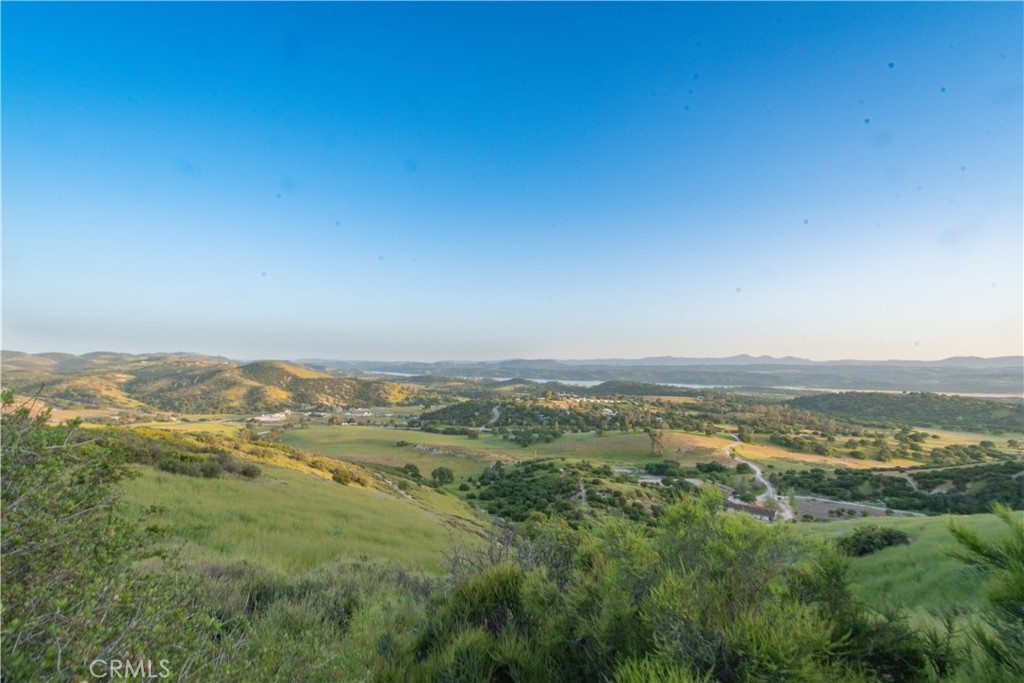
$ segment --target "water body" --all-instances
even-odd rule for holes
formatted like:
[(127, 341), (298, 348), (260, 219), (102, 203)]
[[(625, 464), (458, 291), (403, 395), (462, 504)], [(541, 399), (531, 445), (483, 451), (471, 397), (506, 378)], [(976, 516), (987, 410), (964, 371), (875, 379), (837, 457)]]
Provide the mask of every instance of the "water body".
[[(732, 390), (744, 388), (753, 390), (768, 389), (788, 391), (832, 393), (859, 392), (892, 393), (897, 394), (905, 392), (897, 390), (873, 389), (851, 389), (805, 386), (777, 385), (754, 387), (747, 387), (743, 385), (727, 384), (714, 385), (686, 383), (654, 382), (641, 382), (646, 384), (676, 388), (700, 390)], [(568, 386), (591, 388), (612, 380), (583, 380), (548, 378), (520, 378), (539, 383), (556, 383)], [(988, 393), (939, 391), (933, 393), (992, 399), (1020, 399), (1024, 395), (1017, 393)], [(377, 371), (369, 371), (374, 374), (402, 378), (420, 376), (412, 373)], [(511, 377), (477, 376), (454, 376), (461, 379), (485, 379), (497, 381), (507, 381), (518, 378)]]

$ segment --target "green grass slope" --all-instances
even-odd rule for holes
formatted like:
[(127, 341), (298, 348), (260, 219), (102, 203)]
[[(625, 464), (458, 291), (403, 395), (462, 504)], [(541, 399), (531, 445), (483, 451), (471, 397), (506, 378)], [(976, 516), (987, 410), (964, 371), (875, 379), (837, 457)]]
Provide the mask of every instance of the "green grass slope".
[(139, 476), (124, 487), (124, 498), (137, 515), (144, 515), (144, 523), (163, 527), (169, 547), (181, 547), (183, 559), (191, 563), (227, 563), (246, 560), (273, 570), (288, 572), (300, 571), (340, 557), (382, 557), (408, 567), (440, 572), (444, 565), (445, 550), (457, 543), (477, 543), (477, 537), (472, 532), (472, 515), (455, 500), (432, 491), (409, 497), (356, 486), (345, 486), (301, 472), (263, 465), (262, 475), (256, 481), (239, 478), (206, 479), (169, 474), (138, 466)]
[(848, 534), (858, 526), (870, 524), (901, 529), (914, 539), (910, 545), (895, 546), (852, 560), (856, 589), (864, 600), (877, 609), (900, 606), (918, 618), (937, 614), (953, 608), (976, 613), (984, 604), (984, 574), (945, 554), (958, 546), (946, 527), (951, 520), (977, 532), (984, 538), (998, 538), (1004, 533), (1005, 527), (993, 514), (977, 515), (921, 518), (873, 518), (866, 520), (849, 520), (815, 525), (807, 524), (797, 525), (798, 530), (811, 536), (832, 539)]

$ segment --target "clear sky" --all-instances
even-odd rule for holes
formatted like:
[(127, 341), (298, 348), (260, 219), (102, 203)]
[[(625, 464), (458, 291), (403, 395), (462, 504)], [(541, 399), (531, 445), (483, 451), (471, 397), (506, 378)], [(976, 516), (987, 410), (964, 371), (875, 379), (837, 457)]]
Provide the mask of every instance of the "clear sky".
[(3, 348), (27, 351), (193, 351), (242, 358), (456, 359), (723, 356), (742, 353), (864, 359), (1015, 355), (1024, 352), (1022, 3), (660, 4), (2, 3)]

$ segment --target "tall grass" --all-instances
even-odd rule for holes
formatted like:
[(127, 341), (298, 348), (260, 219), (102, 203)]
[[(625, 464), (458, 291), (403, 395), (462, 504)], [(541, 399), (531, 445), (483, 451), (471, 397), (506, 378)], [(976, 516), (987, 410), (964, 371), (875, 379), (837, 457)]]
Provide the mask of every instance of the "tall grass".
[(878, 518), (797, 525), (797, 529), (809, 535), (827, 538), (835, 538), (849, 533), (858, 526), (869, 524), (900, 529), (914, 538), (911, 544), (887, 548), (852, 561), (854, 582), (857, 591), (868, 604), (878, 609), (897, 606), (904, 608), (915, 618), (937, 615), (946, 610), (978, 611), (985, 602), (983, 586), (985, 578), (980, 572), (949, 556), (946, 552), (958, 546), (946, 527), (951, 519), (987, 538), (1002, 535), (1004, 526), (993, 514), (913, 518)]
[(184, 560), (197, 563), (248, 560), (270, 569), (288, 572), (306, 569), (340, 556), (370, 556), (388, 559), (405, 566), (437, 571), (444, 566), (443, 551), (457, 540), (472, 542), (462, 520), (451, 519), (456, 509), (432, 510), (424, 497), (416, 501), (268, 466), (258, 480), (227, 479), (208, 480), (163, 473), (139, 467), (140, 476), (124, 485), (124, 498), (137, 512), (155, 506), (144, 522), (165, 528), (169, 544), (181, 547)]

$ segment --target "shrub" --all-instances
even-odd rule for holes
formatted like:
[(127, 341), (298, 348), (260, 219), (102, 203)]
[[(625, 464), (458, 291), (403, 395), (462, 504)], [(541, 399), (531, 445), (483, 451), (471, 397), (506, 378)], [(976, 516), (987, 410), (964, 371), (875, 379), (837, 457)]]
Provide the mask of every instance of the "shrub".
[(167, 472), (189, 476), (198, 477), (202, 475), (201, 466), (200, 462), (188, 460), (183, 460), (177, 457), (171, 456), (164, 458), (157, 463), (157, 468)]
[[(21, 407), (2, 416), (2, 540), (3, 619), (0, 628), (0, 648), (4, 681), (91, 680), (89, 665), (93, 660), (136, 657), (153, 652), (155, 672), (158, 659), (167, 659), (177, 680), (194, 679), (185, 668), (189, 662), (211, 663), (203, 673), (205, 680), (227, 680), (230, 650), (218, 652), (214, 640), (233, 638), (200, 600), (195, 582), (167, 565), (170, 570), (145, 574), (136, 567), (156, 553), (135, 523), (121, 516), (117, 488), (131, 476), (124, 454), (90, 443), (75, 445), (73, 429), (48, 427), (46, 412), (33, 417)], [(4, 408), (11, 407), (13, 396), (4, 394)]]
[(440, 486), (454, 482), (454, 473), (450, 468), (441, 466), (431, 471), (431, 476), (436, 486)]
[(880, 527), (876, 525), (866, 525), (857, 528), (849, 534), (840, 538), (836, 542), (838, 548), (848, 555), (856, 557), (863, 556), (894, 545), (909, 544), (912, 540), (907, 533), (898, 529)]
[(982, 617), (984, 623), (972, 625), (968, 635), (981, 655), (968, 663), (968, 670), (973, 680), (1021, 680), (1024, 675), (1024, 524), (1019, 513), (997, 503), (992, 511), (1007, 526), (1005, 535), (994, 540), (984, 539), (974, 532), (956, 523), (949, 523), (949, 529), (959, 544), (958, 550), (949, 554), (971, 566), (979, 567), (988, 575), (986, 586), (987, 605)]
[(210, 459), (203, 462), (199, 466), (201, 474), (204, 478), (218, 478), (223, 473), (223, 469), (218, 461)]
[(256, 464), (250, 463), (245, 463), (239, 469), (238, 473), (247, 478), (254, 479), (260, 476), (261, 472), (260, 468)]

